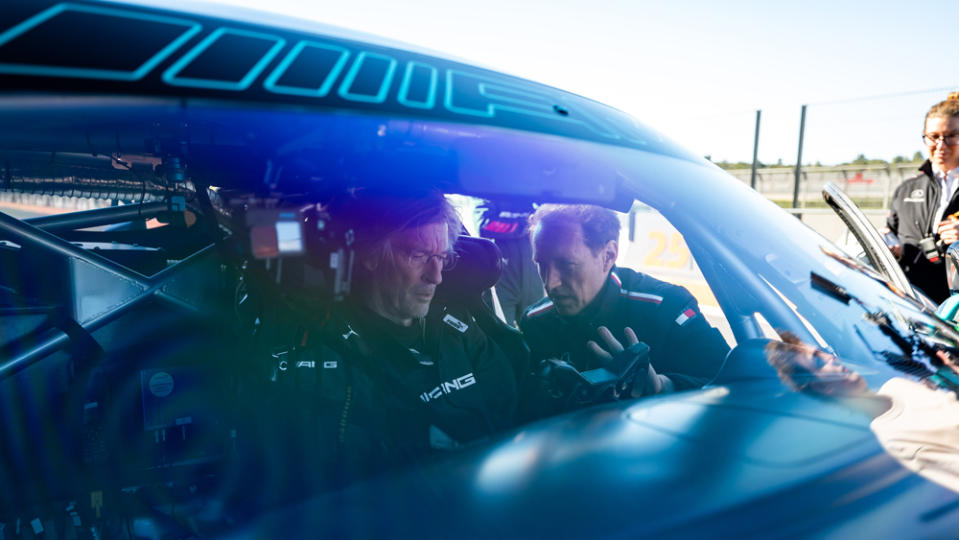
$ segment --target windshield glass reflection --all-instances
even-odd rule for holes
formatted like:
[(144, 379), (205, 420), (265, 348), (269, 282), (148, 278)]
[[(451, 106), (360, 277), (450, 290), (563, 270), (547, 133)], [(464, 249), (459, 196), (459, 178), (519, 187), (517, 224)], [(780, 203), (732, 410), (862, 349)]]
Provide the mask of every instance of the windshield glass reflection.
[[(959, 431), (956, 420), (959, 416), (959, 403), (955, 392), (941, 388), (934, 373), (917, 380), (905, 377), (892, 377), (876, 391), (871, 390), (862, 376), (848, 364), (835, 356), (803, 342), (790, 332), (782, 332), (780, 341), (770, 341), (765, 348), (766, 359), (786, 386), (796, 391), (826, 398), (841, 399), (843, 404), (864, 413), (872, 419), (869, 426), (885, 451), (907, 468), (959, 493)], [(939, 349), (935, 354), (941, 369), (956, 375), (956, 360), (948, 353)]]

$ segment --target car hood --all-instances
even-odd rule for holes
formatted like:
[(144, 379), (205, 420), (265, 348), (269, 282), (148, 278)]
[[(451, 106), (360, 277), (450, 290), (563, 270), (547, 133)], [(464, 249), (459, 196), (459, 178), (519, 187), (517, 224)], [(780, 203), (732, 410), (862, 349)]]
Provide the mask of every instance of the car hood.
[[(636, 537), (642, 535), (781, 535), (831, 527), (828, 512), (860, 512), (864, 501), (886, 494), (912, 490), (938, 494), (939, 500), (956, 500), (956, 494), (925, 482), (905, 470), (879, 446), (868, 427), (869, 418), (837, 401), (827, 401), (787, 391), (771, 381), (758, 381), (582, 410), (527, 426), (504, 439), (401, 474), (388, 475), (278, 511), (232, 532), (237, 538), (268, 534), (293, 535), (305, 530), (329, 532), (336, 537), (449, 537), (488, 538), (531, 534), (540, 537)], [(867, 487), (838, 501), (835, 495), (853, 484)], [(901, 521), (900, 528), (914, 527), (916, 523)]]

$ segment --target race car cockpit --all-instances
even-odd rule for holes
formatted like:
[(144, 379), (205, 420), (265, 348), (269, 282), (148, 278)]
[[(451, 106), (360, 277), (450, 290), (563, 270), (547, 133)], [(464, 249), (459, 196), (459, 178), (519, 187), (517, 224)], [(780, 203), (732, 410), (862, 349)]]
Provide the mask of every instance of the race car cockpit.
[[(244, 172), (219, 146), (166, 142), (153, 144), (156, 153), (128, 154), (57, 153), (45, 160), (37, 151), (14, 152), (6, 186), (12, 192), (107, 199), (114, 204), (91, 210), (19, 219), (0, 213), (0, 286), (3, 293), (2, 382), (7, 405), (3, 409), (3, 460), (10, 481), (1, 493), (0, 506), (12, 516), (51, 515), (50, 504), (71, 509), (52, 514), (78, 524), (105, 523), (106, 508), (123, 510), (111, 515), (146, 519), (159, 528), (170, 516), (155, 511), (168, 502), (187, 513), (191, 503), (208, 509), (211, 499), (233, 508), (261, 507), (339, 486), (326, 469), (305, 467), (311, 393), (322, 391), (320, 362), (299, 355), (305, 331), (338, 332), (330, 308), (349, 295), (353, 263), (352, 235), (325, 212), (324, 201), (345, 190), (343, 180), (316, 182), (316, 160), (261, 157), (262, 183), (211, 185), (217, 176)], [(519, 332), (496, 316), (490, 291), (502, 271), (502, 256), (492, 241), (464, 234), (455, 246), (461, 260), (438, 288), (434, 304), (460, 306), (509, 356), (517, 381), (532, 376), (528, 350)], [(632, 381), (643, 354), (636, 354), (629, 363), (583, 375), (567, 364), (544, 366), (537, 372), (554, 394), (583, 404), (611, 400), (615, 388)], [(252, 497), (247, 489), (256, 472), (269, 475), (258, 480), (265, 488)], [(270, 440), (267, 458), (257, 457), (264, 439)], [(104, 501), (90, 505), (74, 503), (80, 496)], [(222, 514), (209, 520), (222, 524)]]

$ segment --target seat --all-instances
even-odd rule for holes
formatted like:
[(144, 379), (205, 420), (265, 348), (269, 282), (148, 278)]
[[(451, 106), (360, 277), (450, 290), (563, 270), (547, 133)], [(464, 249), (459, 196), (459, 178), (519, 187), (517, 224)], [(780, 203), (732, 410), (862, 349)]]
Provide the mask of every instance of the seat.
[(519, 331), (508, 325), (496, 316), (493, 309), (484, 298), (484, 293), (497, 283), (503, 269), (502, 254), (497, 246), (488, 239), (463, 235), (458, 238), (455, 248), (459, 256), (458, 264), (443, 274), (443, 280), (437, 288), (434, 304), (465, 308), (485, 333), (504, 351), (511, 362), (518, 382), (524, 380), (529, 370), (529, 349)]

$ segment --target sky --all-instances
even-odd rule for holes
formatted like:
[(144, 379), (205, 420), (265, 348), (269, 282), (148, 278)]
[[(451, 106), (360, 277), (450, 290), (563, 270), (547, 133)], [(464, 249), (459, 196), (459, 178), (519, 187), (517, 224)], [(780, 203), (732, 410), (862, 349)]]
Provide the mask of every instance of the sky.
[(416, 45), (586, 96), (623, 110), (690, 149), (715, 160), (751, 161), (757, 108), (762, 110), (758, 159), (766, 164), (796, 162), (802, 104), (808, 104), (802, 162), (832, 164), (852, 160), (858, 155), (889, 160), (920, 151), (924, 115), (930, 106), (959, 88), (956, 22), (959, 18), (959, 1), (940, 0), (913, 3), (878, 0), (681, 1), (607, 0), (487, 0), (483, 2), (448, 0), (211, 0), (218, 3), (269, 11), (357, 30)]

